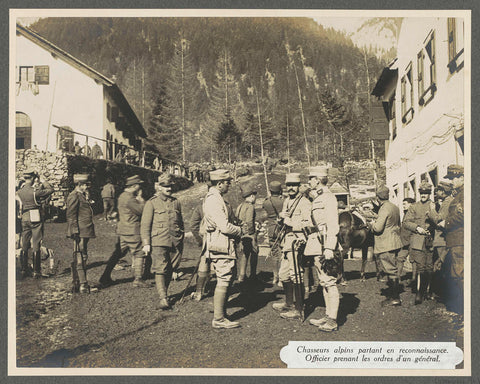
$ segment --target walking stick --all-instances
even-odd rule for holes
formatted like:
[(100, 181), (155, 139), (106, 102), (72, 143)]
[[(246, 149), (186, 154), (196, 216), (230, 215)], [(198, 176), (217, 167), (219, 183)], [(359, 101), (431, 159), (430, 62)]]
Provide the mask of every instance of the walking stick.
[[(79, 242), (75, 239), (73, 239), (74, 243), (73, 259), (71, 263), (72, 286), (72, 293), (80, 292), (79, 291), (80, 287), (80, 283), (77, 268), (77, 263), (78, 253), (80, 253), (79, 246)], [(83, 259), (82, 255), (80, 255), (82, 258)]]
[(297, 255), (296, 250), (297, 242), (295, 239), (292, 243), (292, 253), (294, 266), (295, 280), (295, 297), (296, 295), (295, 305), (296, 309), (300, 312), (302, 322), (304, 321), (304, 317), (303, 289), (303, 285), (301, 273), (300, 269), (299, 260), (297, 260)]

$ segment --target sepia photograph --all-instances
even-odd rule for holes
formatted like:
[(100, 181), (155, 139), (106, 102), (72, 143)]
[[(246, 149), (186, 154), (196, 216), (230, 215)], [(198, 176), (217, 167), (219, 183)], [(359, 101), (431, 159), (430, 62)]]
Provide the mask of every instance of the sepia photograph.
[(330, 10), (136, 10), (10, 9), (9, 128), (8, 375), (146, 375), (345, 375), (348, 368), (356, 375), (471, 375), (470, 267), (471, 213), (471, 10), (334, 11)]

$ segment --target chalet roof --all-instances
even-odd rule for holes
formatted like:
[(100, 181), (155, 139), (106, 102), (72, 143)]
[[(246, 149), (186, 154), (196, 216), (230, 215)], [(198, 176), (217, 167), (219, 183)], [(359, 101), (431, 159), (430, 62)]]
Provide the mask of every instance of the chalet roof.
[(128, 120), (129, 124), (133, 129), (135, 135), (142, 137), (146, 137), (146, 133), (142, 125), (128, 102), (116, 83), (102, 74), (81, 61), (62, 49), (52, 43), (31, 29), (16, 23), (16, 33), (26, 38), (51, 53), (53, 57), (58, 58), (70, 65), (91, 78), (97, 83), (102, 84), (118, 105), (122, 112)]
[(336, 195), (341, 194), (349, 194), (349, 191), (342, 185), (338, 182), (334, 182), (329, 188), (332, 193)]
[(390, 67), (385, 67), (382, 72), (371, 94), (379, 98), (385, 99), (386, 97), (388, 100), (390, 92), (396, 88), (395, 87), (397, 81), (398, 75), (398, 69), (393, 69)]

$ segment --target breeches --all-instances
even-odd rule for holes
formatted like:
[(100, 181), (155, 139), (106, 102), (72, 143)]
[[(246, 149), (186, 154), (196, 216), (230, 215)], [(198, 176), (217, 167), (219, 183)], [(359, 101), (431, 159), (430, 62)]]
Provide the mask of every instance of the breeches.
[(448, 255), (450, 255), (451, 260), (451, 265), (450, 272), (453, 279), (462, 283), (463, 285), (464, 273), (464, 246), (456, 246), (448, 248)]
[(417, 267), (417, 273), (429, 272), (433, 272), (433, 251), (424, 250), (420, 250), (410, 249), (410, 258), (412, 262), (416, 263)]
[(141, 258), (146, 256), (144, 252), (143, 253), (141, 238), (137, 235), (119, 235), (118, 241), (120, 246), (121, 254), (120, 258), (125, 256), (129, 250), (133, 258)]
[(167, 274), (171, 274), (173, 270), (172, 267), (172, 256), (175, 255), (176, 251), (175, 247), (171, 247), (153, 246), (151, 251), (152, 263), (151, 271), (157, 274), (165, 275)]
[(337, 281), (337, 277), (327, 275), (323, 270), (321, 264), (321, 260), (322, 256), (315, 256), (314, 259), (314, 264), (318, 274), (319, 282), (321, 286), (326, 288), (331, 287), (336, 285)]
[[(279, 272), (279, 280), (282, 282), (286, 282), (291, 281), (295, 283), (300, 280), (300, 276), (296, 276), (295, 271), (294, 257), (292, 251), (287, 251), (289, 252), (284, 252), (284, 257), (282, 257)], [(303, 274), (304, 271), (302, 265), (298, 261), (297, 253), (296, 255), (297, 259), (296, 263), (299, 274)]]
[(224, 259), (221, 258), (217, 259), (211, 259), (211, 264), (216, 274), (217, 280), (217, 287), (222, 286), (228, 287), (230, 283), (233, 279), (236, 272), (235, 263), (236, 261), (233, 259)]
[(41, 242), (43, 238), (44, 228), (43, 222), (33, 223), (29, 221), (22, 220), (22, 250), (27, 252), (30, 247), (30, 242), (31, 240), (33, 251), (35, 252), (40, 250)]
[(397, 275), (397, 268), (399, 249), (395, 250), (381, 253), (376, 257), (379, 257), (386, 274), (388, 275), (395, 276)]

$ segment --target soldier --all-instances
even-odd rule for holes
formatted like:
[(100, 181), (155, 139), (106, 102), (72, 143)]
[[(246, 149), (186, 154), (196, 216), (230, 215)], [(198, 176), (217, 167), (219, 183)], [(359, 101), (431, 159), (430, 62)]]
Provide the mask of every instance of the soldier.
[[(282, 283), (285, 293), (285, 301), (280, 303), (273, 303), (273, 309), (280, 312), (281, 317), (287, 319), (299, 319), (303, 317), (300, 311), (303, 304), (303, 292), (304, 288), (301, 282), (302, 268), (297, 257), (298, 246), (307, 241), (304, 233), (304, 229), (312, 226), (310, 215), (311, 213), (311, 202), (299, 192), (300, 184), (300, 174), (296, 173), (291, 173), (286, 175), (286, 186), (288, 197), (284, 202), (283, 208), (279, 215), (283, 222), (285, 233), (282, 246), (283, 258), (282, 257), (279, 273), (279, 279)], [(294, 290), (295, 292), (295, 300), (297, 304), (297, 309), (294, 305)]]
[(389, 201), (389, 189), (385, 186), (380, 186), (376, 193), (380, 205), (377, 219), (372, 223), (371, 228), (375, 236), (374, 247), (375, 256), (380, 258), (383, 267), (388, 279), (389, 289), (387, 291), (387, 297), (382, 303), (382, 305), (392, 305), (396, 306), (401, 305), (399, 290), (400, 291), (397, 264), (398, 253), (402, 247), (402, 242), (400, 236), (400, 212), (398, 207)]
[(426, 181), (422, 181), (418, 189), (421, 199), (410, 207), (405, 217), (403, 226), (411, 232), (410, 243), (410, 258), (412, 262), (416, 264), (416, 278), (417, 292), (415, 298), (415, 304), (421, 304), (427, 293), (427, 289), (431, 284), (433, 268), (433, 234), (430, 229), (431, 225), (428, 219), (430, 217), (436, 217), (435, 203), (430, 200), (432, 185)]
[(145, 202), (142, 196), (142, 192), (141, 185), (144, 181), (137, 175), (127, 178), (124, 191), (120, 196), (118, 200), (119, 222), (117, 226), (117, 237), (116, 248), (112, 255), (108, 261), (100, 282), (104, 286), (112, 285), (111, 272), (120, 259), (124, 257), (130, 251), (132, 258), (132, 262), (134, 274), (133, 287), (140, 288), (151, 287), (143, 279), (146, 256), (142, 248), (142, 240), (140, 234), (140, 223)]
[(68, 236), (74, 240), (74, 259), (72, 265), (72, 270), (73, 288), (76, 292), (78, 284), (80, 293), (90, 293), (90, 288), (87, 281), (86, 270), (86, 265), (88, 258), (88, 252), (87, 248), (89, 239), (95, 237), (93, 218), (93, 211), (87, 196), (90, 184), (89, 179), (87, 174), (75, 174), (73, 178), (75, 185), (75, 189), (68, 195), (66, 205), (66, 212), (68, 227)]
[(23, 175), (25, 182), (22, 188), (18, 190), (17, 197), (20, 202), (21, 222), (21, 231), (22, 249), (20, 254), (21, 270), (21, 274), (22, 278), (26, 277), (30, 274), (28, 266), (28, 251), (31, 243), (33, 251), (33, 263), (34, 277), (39, 278), (44, 277), (41, 272), (41, 262), (40, 247), (43, 239), (44, 225), (44, 219), (41, 207), (42, 202), (50, 196), (54, 191), (51, 185), (47, 182), (40, 183), (36, 186), (33, 185), (35, 179), (38, 177), (35, 172), (31, 170), (26, 170)]
[(103, 187), (101, 193), (102, 201), (103, 199), (104, 217), (105, 221), (107, 221), (111, 219), (112, 218), (112, 214), (115, 207), (115, 188), (110, 178), (108, 178), (106, 183)]
[(141, 221), (141, 237), (143, 244), (143, 250), (146, 255), (151, 252), (152, 262), (151, 270), (155, 273), (155, 282), (160, 299), (159, 305), (161, 310), (170, 308), (170, 304), (168, 300), (168, 288), (172, 278), (173, 266), (175, 263), (174, 257), (179, 257), (183, 249), (184, 230), (184, 226), (180, 203), (176, 198), (172, 196), (172, 188), (174, 184), (173, 177), (170, 173), (164, 173), (158, 177), (158, 181), (155, 186), (158, 192), (156, 195), (146, 202)]
[(242, 191), (242, 196), (245, 200), (237, 207), (236, 216), (240, 223), (243, 235), (241, 239), (243, 255), (240, 256), (239, 265), (239, 273), (238, 282), (243, 283), (246, 277), (246, 271), (248, 262), (250, 261), (250, 274), (249, 279), (254, 281), (257, 277), (256, 274), (256, 270), (258, 262), (258, 246), (255, 219), (256, 221), (255, 204), (257, 191), (247, 185)]
[(228, 192), (232, 178), (227, 170), (223, 169), (219, 169), (210, 172), (209, 177), (212, 184), (204, 200), (204, 208), (205, 238), (204, 242), (205, 246), (205, 256), (210, 262), (217, 275), (217, 283), (214, 294), (214, 317), (212, 321), (213, 328), (226, 328), (224, 329), (236, 328), (241, 325), (237, 322), (233, 322), (228, 319), (225, 312), (228, 299), (228, 291), (231, 286), (235, 272), (236, 252), (235, 242), (241, 238), (242, 232), (241, 228), (233, 224), (234, 220), (234, 216), (232, 210), (222, 196)]
[(311, 319), (310, 324), (317, 326), (321, 331), (330, 332), (334, 331), (338, 329), (337, 318), (340, 297), (337, 285), (338, 275), (331, 274), (326, 267), (325, 261), (334, 259), (334, 252), (337, 247), (337, 235), (339, 231), (338, 214), (338, 204), (335, 195), (331, 192), (327, 186), (328, 180), (328, 170), (324, 167), (312, 167), (309, 174), (309, 184), (315, 197), (312, 203), (312, 209), (311, 214), (314, 227), (313, 232), (322, 239), (322, 247), (319, 247), (318, 252), (314, 257), (314, 262), (318, 275), (320, 284), (323, 289), (323, 293), (326, 306), (326, 315), (321, 319)]
[(94, 146), (92, 148), (92, 155), (93, 159), (99, 159), (103, 158), (103, 153), (101, 148), (98, 143), (99, 142), (95, 142)]
[(267, 232), (269, 241), (271, 258), (273, 262), (273, 284), (279, 284), (279, 279), (278, 275), (282, 253), (281, 250), (280, 245), (276, 238), (278, 234), (277, 232), (278, 226), (279, 214), (282, 210), (284, 201), (282, 194), (281, 182), (276, 181), (269, 182), (269, 188), (271, 195), (265, 199), (262, 206), (267, 215)]
[[(403, 226), (405, 219), (406, 215), (411, 205), (415, 203), (415, 199), (408, 197), (404, 198), (402, 203), (403, 213), (404, 214), (403, 219), (402, 225), (400, 231), (400, 235), (402, 242), (402, 248), (399, 252), (397, 262), (398, 260), (398, 271), (397, 269), (399, 281), (401, 281), (404, 264), (407, 258), (409, 253), (410, 243), (410, 236), (411, 232)], [(415, 276), (415, 272), (412, 269), (412, 277)]]
[(455, 283), (452, 294), (452, 298), (447, 303), (458, 313), (463, 315), (464, 295), (464, 170), (463, 166), (455, 164), (448, 166), (446, 178), (452, 180), (455, 195), (449, 206), (447, 217), (445, 221), (446, 239), (446, 245), (450, 262), (450, 274)]

